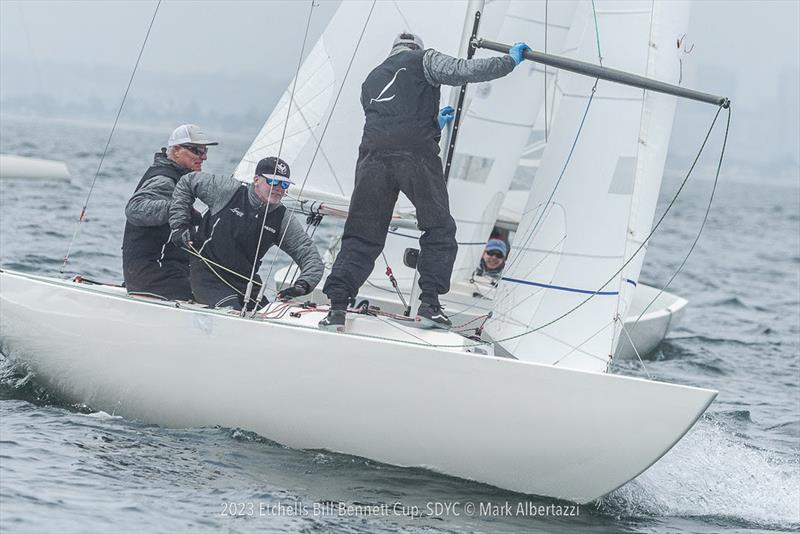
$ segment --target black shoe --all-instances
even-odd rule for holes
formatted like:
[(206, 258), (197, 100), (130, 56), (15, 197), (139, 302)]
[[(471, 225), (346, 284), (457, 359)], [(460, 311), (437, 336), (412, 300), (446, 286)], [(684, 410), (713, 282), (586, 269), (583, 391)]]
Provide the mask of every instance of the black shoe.
[(345, 310), (335, 310), (331, 309), (328, 313), (329, 314), (318, 323), (318, 327), (323, 330), (339, 332), (344, 332), (345, 328), (346, 312)]
[(416, 318), (416, 323), (423, 328), (438, 328), (448, 330), (452, 327), (452, 323), (446, 315), (442, 311), (442, 306), (437, 304), (435, 305), (423, 302), (419, 306)]

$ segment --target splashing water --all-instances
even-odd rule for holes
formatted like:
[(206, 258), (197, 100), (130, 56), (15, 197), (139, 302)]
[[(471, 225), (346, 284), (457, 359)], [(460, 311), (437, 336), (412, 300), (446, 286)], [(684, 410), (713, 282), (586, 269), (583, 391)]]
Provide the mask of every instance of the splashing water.
[(789, 456), (747, 445), (717, 424), (704, 419), (668, 454), (634, 481), (622, 487), (603, 500), (600, 511), (630, 517), (696, 517), (700, 516), (724, 518), (753, 526), (780, 528), (800, 528), (800, 460), (796, 451)]

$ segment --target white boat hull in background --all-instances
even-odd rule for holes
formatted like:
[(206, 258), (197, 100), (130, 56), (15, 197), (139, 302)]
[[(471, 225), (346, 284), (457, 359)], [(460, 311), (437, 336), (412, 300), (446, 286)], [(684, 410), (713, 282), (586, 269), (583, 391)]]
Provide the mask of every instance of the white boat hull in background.
[(5, 154), (0, 154), (0, 179), (22, 179), (37, 180), (41, 179), (66, 180), (70, 179), (70, 174), (64, 162)]
[[(586, 372), (539, 364), (370, 337), (324, 332), (313, 328), (322, 311), (271, 321), (242, 319), (224, 312), (132, 298), (113, 290), (17, 273), (0, 272), (0, 340), (4, 354), (27, 364), (43, 382), (70, 401), (89, 404), (92, 408), (172, 427), (219, 425), (249, 429), (290, 447), (344, 452), (399, 466), (418, 466), (516, 491), (567, 499), (581, 503), (593, 501), (635, 477), (667, 452), (697, 420), (716, 396), (715, 391), (601, 373)], [(358, 319), (391, 330), (398, 328), (368, 317)]]
[[(670, 330), (678, 324), (684, 313), (688, 301), (681, 297), (665, 291), (658, 298), (647, 310), (637, 322), (637, 318), (659, 292), (656, 288), (639, 283), (634, 294), (631, 306), (624, 322), (625, 329), (633, 342), (633, 346), (625, 333), (621, 334), (613, 359), (621, 360), (636, 359), (636, 351), (643, 357), (655, 351), (660, 343), (665, 339)], [(495, 290), (483, 284), (453, 283), (448, 294), (441, 296), (441, 301), (452, 318), (455, 325), (464, 324), (493, 310), (493, 297)], [(366, 299), (373, 305), (392, 313), (403, 314), (403, 307), (396, 293), (387, 282), (381, 284), (373, 282), (360, 288), (358, 299)], [(278, 270), (274, 277), (276, 288), (280, 289), (287, 285), (296, 271), (296, 267), (292, 266)], [(316, 303), (329, 303), (322, 290), (321, 283), (308, 298)], [(408, 295), (404, 293), (404, 298), (409, 299)], [(479, 323), (471, 323), (477, 327)], [(326, 268), (326, 277), (329, 272)]]
[[(626, 332), (620, 335), (614, 358), (619, 359), (637, 359), (636, 352), (642, 357), (653, 352), (666, 337), (670, 330), (679, 323), (685, 311), (688, 301), (680, 296), (664, 291), (659, 296), (659, 289), (640, 283), (636, 288), (627, 316), (624, 322)], [(646, 308), (648, 309), (637, 323), (637, 318)], [(651, 301), (658, 295), (657, 299), (650, 305)]]

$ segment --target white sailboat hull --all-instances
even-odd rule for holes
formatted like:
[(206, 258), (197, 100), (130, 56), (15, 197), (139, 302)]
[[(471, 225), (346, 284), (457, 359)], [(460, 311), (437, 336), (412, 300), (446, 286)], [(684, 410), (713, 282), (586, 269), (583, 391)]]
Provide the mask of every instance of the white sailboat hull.
[(0, 178), (5, 179), (21, 179), (38, 180), (49, 179), (68, 180), (70, 176), (67, 166), (64, 162), (6, 154), (0, 154)]
[[(635, 291), (630, 308), (624, 322), (627, 335), (622, 332), (613, 359), (622, 360), (636, 359), (636, 351), (642, 356), (652, 353), (666, 337), (670, 330), (679, 323), (685, 311), (688, 301), (680, 296), (664, 291), (639, 319), (639, 316), (656, 296), (660, 290), (639, 282)], [(455, 314), (453, 321), (455, 325), (463, 324), (492, 311), (494, 289), (484, 284), (452, 283), (450, 292), (440, 298), (449, 314)], [(359, 299), (369, 300), (370, 304), (392, 313), (403, 313), (403, 307), (395, 291), (387, 284), (373, 282), (359, 289)], [(274, 277), (277, 289), (282, 289), (292, 277), (291, 273), (287, 275), (288, 270), (296, 271), (296, 267), (292, 266), (278, 270)], [(310, 297), (314, 302), (327, 303), (327, 298), (319, 285)], [(478, 326), (479, 322), (471, 325)], [(629, 341), (628, 334), (633, 342)]]
[(99, 409), (172, 427), (219, 425), (248, 429), (288, 446), (342, 452), (401, 466), (418, 466), (520, 492), (563, 498), (581, 503), (596, 499), (634, 478), (668, 451), (696, 421), (716, 396), (715, 391), (600, 373), (592, 373), (468, 353), (454, 347), (446, 350), (370, 337), (322, 332), (310, 326), (320, 317), (306, 316), (299, 322), (246, 320), (211, 310), (178, 308), (174, 303), (151, 302), (69, 282), (3, 271), (0, 275), (0, 340), (4, 354), (28, 364), (39, 378), (68, 399)]

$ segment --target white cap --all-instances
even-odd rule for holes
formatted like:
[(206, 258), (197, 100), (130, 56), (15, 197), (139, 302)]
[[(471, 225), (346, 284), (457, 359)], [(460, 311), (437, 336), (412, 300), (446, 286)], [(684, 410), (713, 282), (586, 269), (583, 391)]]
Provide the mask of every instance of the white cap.
[(169, 137), (168, 143), (167, 147), (184, 144), (207, 145), (218, 145), (218, 142), (210, 140), (206, 134), (201, 130), (199, 126), (192, 124), (183, 124), (176, 128)]

